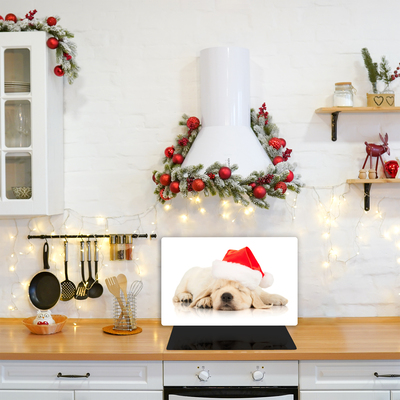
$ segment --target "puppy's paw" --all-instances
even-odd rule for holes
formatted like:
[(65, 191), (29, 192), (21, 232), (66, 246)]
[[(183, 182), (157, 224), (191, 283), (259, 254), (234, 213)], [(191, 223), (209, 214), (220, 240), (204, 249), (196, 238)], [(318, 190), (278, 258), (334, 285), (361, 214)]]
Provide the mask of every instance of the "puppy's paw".
[(193, 298), (192, 294), (188, 292), (183, 292), (174, 296), (174, 302), (178, 302), (191, 303)]
[(269, 301), (275, 306), (283, 306), (287, 304), (288, 302), (288, 300), (281, 295), (273, 294), (269, 296)]
[(205, 298), (200, 299), (195, 305), (196, 308), (212, 308), (212, 302), (211, 297), (203, 297)]

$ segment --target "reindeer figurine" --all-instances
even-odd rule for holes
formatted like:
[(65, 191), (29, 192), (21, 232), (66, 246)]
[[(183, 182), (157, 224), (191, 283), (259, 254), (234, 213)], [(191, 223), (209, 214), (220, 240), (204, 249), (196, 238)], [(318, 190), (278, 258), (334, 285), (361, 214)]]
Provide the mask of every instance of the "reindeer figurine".
[[(379, 136), (382, 141), (384, 143), (380, 145), (365, 142), (367, 155), (364, 163), (362, 169), (363, 171), (366, 164), (369, 156), (370, 160), (369, 178), (377, 178), (378, 163), (380, 159), (382, 164), (384, 167), (384, 161), (383, 163), (382, 155), (387, 152), (388, 155), (390, 155), (390, 150), (388, 144), (388, 134), (386, 133), (384, 139), (380, 133)], [(372, 157), (376, 157), (376, 164), (375, 171), (372, 167)]]

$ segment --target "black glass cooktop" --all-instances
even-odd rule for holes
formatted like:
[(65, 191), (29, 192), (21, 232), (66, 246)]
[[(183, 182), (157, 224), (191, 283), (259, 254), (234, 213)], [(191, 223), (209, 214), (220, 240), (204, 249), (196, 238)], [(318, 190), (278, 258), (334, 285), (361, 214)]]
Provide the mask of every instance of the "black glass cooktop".
[(173, 328), (167, 348), (167, 350), (295, 350), (296, 347), (290, 335), (285, 326), (178, 326)]

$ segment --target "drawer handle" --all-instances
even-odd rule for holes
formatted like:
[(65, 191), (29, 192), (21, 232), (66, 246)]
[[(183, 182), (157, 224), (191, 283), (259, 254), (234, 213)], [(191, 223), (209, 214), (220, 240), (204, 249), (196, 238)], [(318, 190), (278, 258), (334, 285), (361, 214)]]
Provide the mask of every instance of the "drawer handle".
[(84, 375), (63, 375), (60, 371), (57, 375), (57, 378), (89, 378), (90, 374), (91, 373), (87, 373)]
[(399, 374), (387, 374), (381, 375), (376, 372), (374, 374), (375, 377), (379, 378), (383, 377), (381, 378), (399, 378), (400, 376)]

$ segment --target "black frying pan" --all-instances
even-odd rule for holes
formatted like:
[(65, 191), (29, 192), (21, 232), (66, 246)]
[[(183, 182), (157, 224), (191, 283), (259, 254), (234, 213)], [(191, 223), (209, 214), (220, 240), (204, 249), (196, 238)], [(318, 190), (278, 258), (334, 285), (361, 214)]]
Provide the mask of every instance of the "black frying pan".
[(43, 254), (44, 270), (37, 273), (32, 279), (29, 286), (29, 297), (32, 304), (39, 310), (48, 310), (55, 306), (59, 300), (61, 295), (61, 286), (57, 277), (49, 271), (50, 268), (48, 260), (49, 254), (49, 246), (46, 241), (43, 248)]

